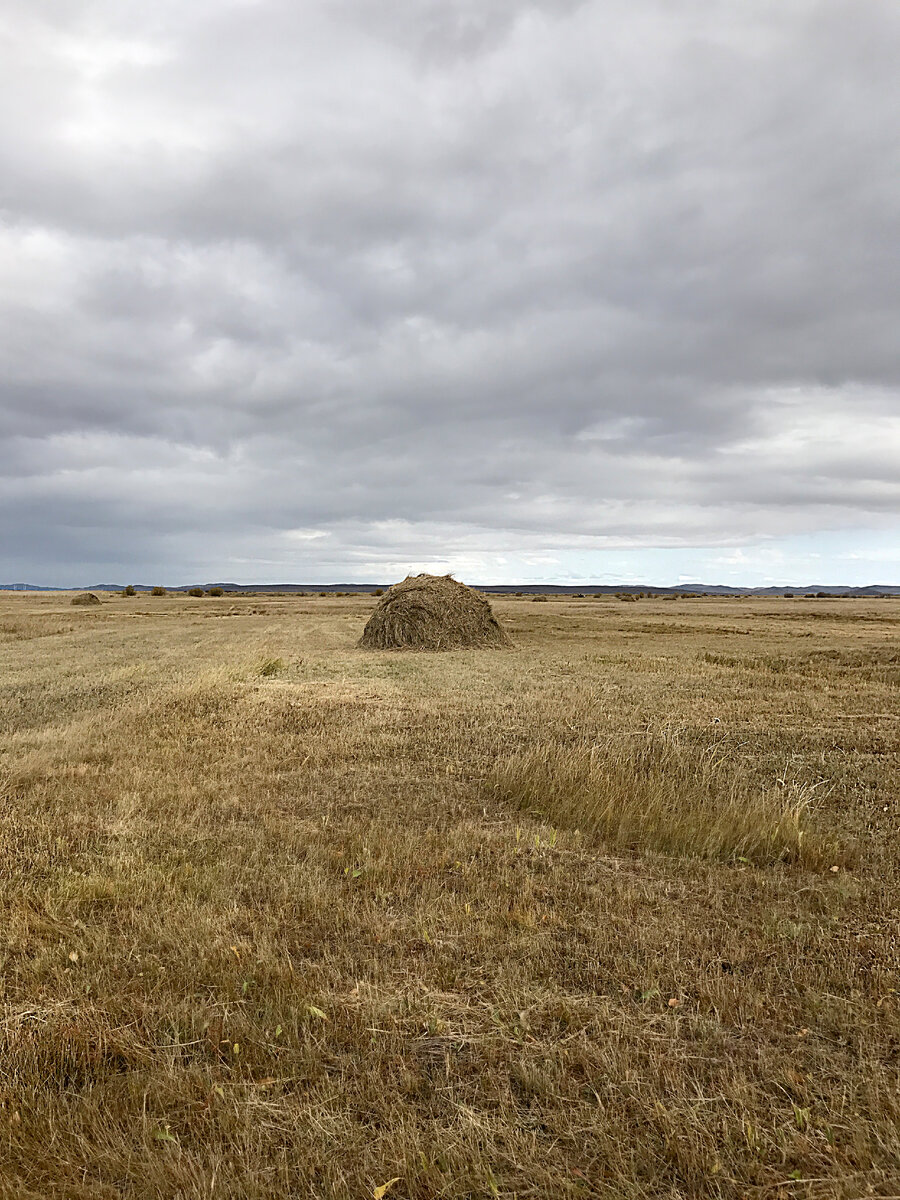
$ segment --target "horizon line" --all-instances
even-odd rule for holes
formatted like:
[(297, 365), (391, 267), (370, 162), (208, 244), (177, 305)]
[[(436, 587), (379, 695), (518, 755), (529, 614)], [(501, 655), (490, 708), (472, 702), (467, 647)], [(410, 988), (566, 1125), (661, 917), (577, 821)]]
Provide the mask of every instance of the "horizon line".
[[(521, 581), (510, 583), (492, 583), (470, 582), (468, 586), (493, 591), (537, 591), (548, 589), (567, 591), (587, 591), (646, 590), (663, 592), (709, 590), (748, 591), (833, 591), (900, 590), (900, 583), (874, 582), (863, 584), (809, 582), (805, 583), (778, 582), (770, 583), (710, 583), (699, 580), (675, 583), (658, 584), (632, 581), (599, 582), (582, 581), (553, 582)], [(20, 582), (0, 584), (0, 591), (25, 591), (64, 592), (78, 590), (119, 591), (130, 585), (143, 592), (160, 586), (172, 591), (187, 590), (194, 587), (211, 588), (220, 587), (226, 590), (261, 590), (322, 591), (386, 589), (393, 585), (384, 581), (282, 582), (242, 582), (220, 581), (194, 581), (176, 584), (116, 583), (71, 584), (67, 585)]]

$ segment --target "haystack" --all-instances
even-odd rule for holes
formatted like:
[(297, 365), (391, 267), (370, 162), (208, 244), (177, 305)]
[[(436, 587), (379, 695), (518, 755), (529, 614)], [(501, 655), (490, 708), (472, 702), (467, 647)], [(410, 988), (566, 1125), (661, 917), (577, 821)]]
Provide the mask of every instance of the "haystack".
[(359, 643), (361, 648), (386, 650), (401, 649), (438, 651), (464, 648), (501, 648), (510, 646), (509, 639), (494, 616), (489, 603), (482, 595), (448, 576), (420, 575), (409, 577), (391, 587), (379, 601), (368, 622)]
[(83, 606), (99, 605), (101, 602), (98, 596), (91, 592), (84, 592), (72, 597), (71, 604)]

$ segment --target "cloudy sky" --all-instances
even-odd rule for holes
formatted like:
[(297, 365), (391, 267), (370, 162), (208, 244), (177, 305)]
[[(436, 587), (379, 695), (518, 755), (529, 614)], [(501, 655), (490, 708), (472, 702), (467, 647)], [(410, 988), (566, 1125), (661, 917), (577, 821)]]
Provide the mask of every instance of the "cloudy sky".
[(5, 0), (0, 13), (0, 578), (3, 582), (384, 581), (417, 569), (452, 570), (468, 581), (900, 582), (900, 4), (887, 0), (177, 0)]

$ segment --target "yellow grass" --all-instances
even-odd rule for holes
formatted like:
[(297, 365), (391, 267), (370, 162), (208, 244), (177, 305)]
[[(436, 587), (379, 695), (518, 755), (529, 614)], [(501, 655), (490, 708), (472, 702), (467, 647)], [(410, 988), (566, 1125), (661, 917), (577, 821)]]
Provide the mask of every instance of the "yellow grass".
[(781, 600), (495, 603), (515, 650), (402, 656), (354, 650), (374, 597), (105, 597), (100, 608), (72, 608), (69, 595), (4, 595), (0, 599), (0, 1188), (2, 1197), (369, 1197), (392, 1179), (388, 1197), (826, 1198), (900, 1194), (897, 757), (900, 601)]
[(570, 745), (546, 743), (511, 756), (498, 764), (492, 776), (498, 796), (556, 825), (592, 833), (608, 846), (632, 850), (649, 850), (742, 862), (772, 863), (785, 860), (814, 867), (846, 857), (846, 852), (810, 828), (809, 813), (817, 791), (814, 785), (774, 780), (767, 787), (755, 781), (745, 761), (731, 754), (725, 742), (682, 741), (677, 730), (654, 735), (640, 730), (631, 736), (618, 732), (602, 742)]

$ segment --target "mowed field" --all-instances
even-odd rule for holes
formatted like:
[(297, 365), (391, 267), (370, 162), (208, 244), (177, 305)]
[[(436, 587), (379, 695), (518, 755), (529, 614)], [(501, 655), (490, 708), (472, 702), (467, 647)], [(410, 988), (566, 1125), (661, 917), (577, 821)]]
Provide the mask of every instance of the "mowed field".
[(883, 1198), (900, 1196), (900, 600), (500, 600), (493, 606), (516, 643), (512, 651), (399, 654), (355, 650), (373, 598), (106, 598), (99, 608), (72, 608), (67, 595), (0, 594), (0, 1196), (25, 1198), (268, 1197), (547, 1197)]

